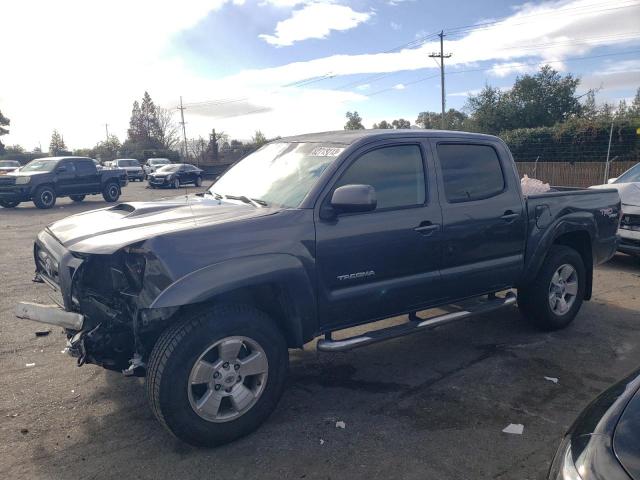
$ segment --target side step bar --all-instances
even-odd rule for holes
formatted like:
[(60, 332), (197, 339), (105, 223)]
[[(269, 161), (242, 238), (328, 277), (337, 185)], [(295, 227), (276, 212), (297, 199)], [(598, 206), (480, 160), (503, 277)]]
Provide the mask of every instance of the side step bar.
[(496, 310), (506, 306), (513, 305), (516, 301), (516, 295), (512, 292), (508, 292), (505, 297), (490, 297), (476, 306), (463, 310), (452, 312), (422, 320), (417, 320), (394, 326), (365, 333), (361, 335), (339, 340), (333, 340), (329, 337), (318, 341), (317, 346), (317, 350), (325, 352), (340, 352), (398, 337), (407, 335), (464, 319), (474, 315)]

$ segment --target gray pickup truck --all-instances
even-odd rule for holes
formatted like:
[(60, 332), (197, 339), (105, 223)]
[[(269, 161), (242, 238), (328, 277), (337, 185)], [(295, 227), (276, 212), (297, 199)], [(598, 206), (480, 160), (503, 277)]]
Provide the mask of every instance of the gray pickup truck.
[[(558, 189), (524, 198), (517, 170), (507, 146), (497, 137), (448, 131), (408, 130), (319, 133), (283, 139), (268, 144), (235, 165), (202, 194), (156, 202), (126, 203), (69, 217), (50, 225), (39, 234), (34, 245), (35, 279), (54, 289), (57, 305), (18, 304), (17, 317), (63, 326), (67, 332), (69, 352), (80, 364), (92, 363), (130, 375), (146, 375), (148, 400), (158, 420), (177, 437), (194, 445), (219, 445), (244, 435), (258, 427), (274, 409), (283, 391), (288, 365), (288, 348), (298, 348), (323, 334), (316, 347), (323, 352), (342, 351), (438, 326), (517, 302), (524, 316), (544, 331), (566, 327), (591, 296), (594, 265), (608, 260), (616, 250), (621, 208), (617, 190)], [(347, 338), (334, 339), (334, 331), (408, 313), (406, 323)], [(425, 318), (416, 311), (455, 304), (449, 313)]]

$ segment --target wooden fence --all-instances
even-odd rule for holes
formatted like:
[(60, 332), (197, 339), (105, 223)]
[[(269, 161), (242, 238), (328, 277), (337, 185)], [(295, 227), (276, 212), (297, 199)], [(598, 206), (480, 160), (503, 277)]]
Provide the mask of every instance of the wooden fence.
[[(530, 177), (538, 179), (555, 186), (588, 187), (588, 186), (602, 184), (606, 182), (604, 178), (605, 170), (605, 162), (577, 162), (573, 164), (566, 162), (538, 162), (536, 167), (536, 162), (516, 162), (519, 173), (521, 177), (526, 174)], [(617, 177), (625, 171), (637, 163), (635, 162), (614, 162), (610, 164), (609, 178)]]

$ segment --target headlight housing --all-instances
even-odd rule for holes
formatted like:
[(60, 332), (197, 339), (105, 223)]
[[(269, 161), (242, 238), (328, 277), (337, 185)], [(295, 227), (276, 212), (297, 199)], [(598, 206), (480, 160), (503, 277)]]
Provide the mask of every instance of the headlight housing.
[(15, 181), (16, 185), (23, 185), (27, 184), (31, 181), (31, 177), (29, 176), (17, 176)]
[(571, 439), (568, 434), (563, 440), (557, 451), (549, 472), (548, 480), (583, 480), (578, 471), (573, 460), (571, 445)]

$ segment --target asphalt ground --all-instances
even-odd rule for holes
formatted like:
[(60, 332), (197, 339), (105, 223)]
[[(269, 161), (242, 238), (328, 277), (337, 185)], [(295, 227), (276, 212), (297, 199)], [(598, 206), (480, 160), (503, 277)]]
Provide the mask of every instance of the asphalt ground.
[[(385, 479), (543, 479), (560, 438), (577, 415), (596, 395), (640, 365), (640, 261), (621, 254), (596, 269), (593, 300), (584, 304), (575, 322), (562, 332), (542, 333), (531, 327), (514, 307), (422, 333), (340, 354), (317, 353), (312, 343), (302, 351), (291, 351), (291, 370), (287, 388), (277, 410), (257, 432), (230, 445), (210, 450), (192, 448), (167, 435), (146, 405), (143, 379), (130, 378), (90, 365), (77, 368), (74, 360), (61, 352), (66, 344), (61, 329), (53, 328), (48, 336), (36, 337), (34, 333), (47, 327), (13, 317), (14, 305), (21, 300), (48, 302), (47, 287), (30, 282), (33, 274), (32, 243), (37, 232), (51, 222), (72, 214), (106, 206), (101, 197), (93, 196), (78, 204), (62, 198), (53, 210), (42, 211), (27, 203), (11, 210), (0, 209), (0, 479), (149, 479), (350, 478)], [(123, 202), (173, 196), (177, 192), (146, 189), (144, 184), (134, 183), (124, 188)], [(511, 423), (524, 425), (522, 436), (501, 432)], [(336, 427), (336, 422), (344, 422), (345, 429)]]

